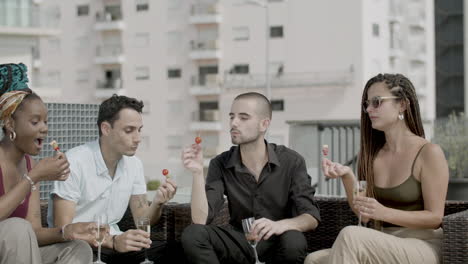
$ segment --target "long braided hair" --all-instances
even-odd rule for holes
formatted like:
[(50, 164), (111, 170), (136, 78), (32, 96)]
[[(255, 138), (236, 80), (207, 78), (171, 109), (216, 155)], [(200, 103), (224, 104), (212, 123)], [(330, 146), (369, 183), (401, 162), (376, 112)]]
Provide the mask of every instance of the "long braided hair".
[[(401, 74), (378, 74), (367, 82), (364, 89), (361, 104), (362, 106), (367, 99), (367, 94), (370, 87), (376, 83), (385, 83), (393, 96), (398, 97), (394, 100), (405, 101), (407, 106), (404, 116), (405, 123), (409, 130), (416, 135), (424, 138), (425, 135), (422, 123), (418, 101), (414, 86), (408, 78)], [(358, 175), (359, 179), (366, 180), (368, 185), (367, 192), (367, 197), (375, 197), (374, 192), (374, 182), (373, 163), (377, 154), (386, 143), (385, 134), (381, 131), (372, 128), (371, 121), (368, 114), (361, 108), (361, 120), (360, 151), (358, 159)]]

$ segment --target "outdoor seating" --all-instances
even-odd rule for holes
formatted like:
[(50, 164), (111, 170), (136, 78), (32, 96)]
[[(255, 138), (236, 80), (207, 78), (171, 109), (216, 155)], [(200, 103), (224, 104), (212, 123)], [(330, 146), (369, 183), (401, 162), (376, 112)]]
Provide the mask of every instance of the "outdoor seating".
[[(319, 196), (315, 198), (320, 208), (321, 212), (322, 221), (317, 230), (305, 233), (308, 243), (308, 251), (310, 252), (331, 247), (340, 230), (344, 227), (350, 225), (356, 225), (358, 219), (350, 209), (346, 199), (342, 197), (333, 197)], [(443, 257), (443, 263), (468, 263), (468, 201), (447, 201), (443, 223), (444, 234), (442, 251)], [(164, 208), (160, 220), (157, 225), (153, 226), (151, 232), (151, 240), (180, 241), (183, 230), (192, 223), (189, 203), (168, 203)], [(228, 225), (229, 214), (226, 202), (224, 206), (214, 219), (213, 225)], [(123, 231), (131, 228), (135, 228), (134, 221), (128, 209), (119, 226)], [(43, 225), (46, 226), (47, 204), (43, 203), (41, 207)]]

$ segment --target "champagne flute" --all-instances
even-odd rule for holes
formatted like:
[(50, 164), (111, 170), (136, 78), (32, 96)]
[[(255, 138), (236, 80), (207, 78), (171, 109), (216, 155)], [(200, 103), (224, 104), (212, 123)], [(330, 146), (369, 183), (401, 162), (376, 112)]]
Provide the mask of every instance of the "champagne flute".
[(98, 249), (97, 260), (92, 264), (107, 264), (101, 260), (101, 246), (109, 232), (109, 226), (107, 220), (107, 215), (103, 214), (98, 214), (100, 215), (95, 215), (94, 220), (96, 226), (94, 229), (95, 237), (98, 244)]
[(257, 244), (257, 234), (253, 234), (252, 231), (252, 227), (255, 220), (255, 218), (254, 217), (250, 217), (242, 220), (242, 224), (244, 232), (245, 235), (247, 240), (252, 247), (253, 248), (256, 261), (255, 264), (264, 264), (264, 263), (259, 261), (257, 252), (256, 248)]
[[(355, 197), (360, 196), (366, 196), (367, 182), (368, 181), (358, 181), (354, 187), (354, 195)], [(361, 219), (361, 213), (359, 213), (359, 215), (358, 226), (362, 226)]]
[[(151, 232), (151, 228), (150, 221), (149, 217), (144, 216), (137, 219), (137, 223), (136, 224), (138, 229), (142, 230), (148, 233), (149, 235)], [(145, 260), (139, 264), (154, 264), (154, 262), (148, 259), (147, 252), (146, 248), (142, 250), (144, 250)]]

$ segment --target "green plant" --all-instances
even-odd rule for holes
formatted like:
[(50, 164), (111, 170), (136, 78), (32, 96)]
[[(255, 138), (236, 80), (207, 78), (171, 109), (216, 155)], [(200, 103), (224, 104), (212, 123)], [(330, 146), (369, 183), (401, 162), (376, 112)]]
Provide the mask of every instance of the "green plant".
[(468, 177), (468, 120), (463, 113), (457, 114), (453, 113), (449, 115), (448, 119), (442, 120), (437, 120), (434, 129), (434, 142), (440, 145), (446, 156), (451, 177), (458, 178)]
[(156, 190), (158, 189), (160, 185), (160, 181), (158, 180), (151, 180), (149, 181), (148, 181), (147, 185), (147, 189), (148, 191), (152, 190)]

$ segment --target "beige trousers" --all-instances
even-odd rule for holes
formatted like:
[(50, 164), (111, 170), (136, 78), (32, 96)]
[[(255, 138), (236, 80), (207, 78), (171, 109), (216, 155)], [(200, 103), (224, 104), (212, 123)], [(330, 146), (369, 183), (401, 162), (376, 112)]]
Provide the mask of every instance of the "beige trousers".
[(64, 263), (75, 264), (88, 264), (92, 262), (92, 251), (90, 247), (86, 242), (78, 240), (63, 243), (59, 243), (41, 247), (39, 248), (35, 233), (31, 225), (28, 221), (21, 218), (9, 218), (0, 222), (0, 264), (47, 264), (51, 263), (60, 264)]
[(383, 232), (368, 228), (355, 226), (347, 226), (340, 232), (331, 249), (327, 249), (314, 252), (310, 254), (306, 257), (305, 264), (339, 264), (343, 263), (352, 264), (382, 263), (409, 264), (417, 263), (432, 264), (440, 263), (440, 251), (443, 232), (441, 228), (434, 230), (420, 230), (405, 228), (384, 228)]

